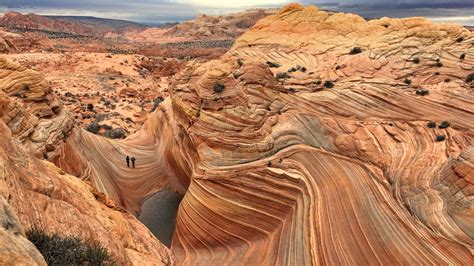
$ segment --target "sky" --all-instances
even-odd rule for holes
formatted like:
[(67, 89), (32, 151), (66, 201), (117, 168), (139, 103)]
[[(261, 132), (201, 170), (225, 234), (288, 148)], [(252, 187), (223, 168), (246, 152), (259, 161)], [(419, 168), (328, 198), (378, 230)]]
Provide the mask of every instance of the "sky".
[(217, 15), (241, 11), (252, 8), (276, 8), (292, 2), (298, 2), (304, 5), (316, 5), (323, 9), (345, 12), (357, 13), (368, 18), (387, 16), (394, 17), (425, 16), (436, 22), (448, 22), (474, 26), (474, 0), (352, 0), (302, 0), (298, 1), (274, 0), (229, 0), (225, 1), (211, 0), (83, 0), (79, 1), (63, 0), (0, 0), (0, 14), (9, 11), (17, 11), (23, 13), (34, 13), (42, 15), (72, 15), (91, 16), (120, 19), (149, 23), (159, 23), (189, 20), (201, 14)]

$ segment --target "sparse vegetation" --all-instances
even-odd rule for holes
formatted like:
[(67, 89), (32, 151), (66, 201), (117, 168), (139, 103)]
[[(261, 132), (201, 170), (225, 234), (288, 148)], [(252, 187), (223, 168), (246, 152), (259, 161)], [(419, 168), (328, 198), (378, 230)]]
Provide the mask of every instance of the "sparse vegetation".
[(437, 135), (436, 137), (436, 141), (439, 142), (444, 141), (446, 138), (446, 136), (442, 135)]
[(441, 129), (444, 129), (449, 127), (450, 125), (448, 121), (442, 121), (438, 127)]
[(154, 112), (160, 103), (163, 102), (164, 98), (163, 100), (163, 97), (160, 96), (158, 97), (154, 100), (154, 104), (150, 112)]
[(456, 39), (456, 43), (457, 41), (458, 43), (463, 41), (465, 39), (462, 37), (460, 37)]
[(276, 77), (278, 79), (284, 79), (292, 77), (286, 72), (281, 72), (277, 74)]
[(451, 81), (451, 79), (450, 78), (446, 78), (444, 81), (445, 83), (446, 81), (446, 83)]
[(73, 236), (63, 236), (56, 234), (48, 234), (43, 229), (33, 228), (26, 232), (27, 238), (33, 243), (43, 256), (48, 265), (115, 265), (115, 262), (108, 250), (103, 247), (100, 243), (96, 242), (90, 243)]
[(357, 54), (362, 53), (362, 49), (358, 47), (353, 47), (349, 53), (349, 54), (353, 55)]
[(418, 89), (418, 91), (417, 89), (415, 93), (418, 95), (423, 96), (424, 96), (429, 94), (429, 90), (423, 89)]
[(300, 71), (304, 73), (305, 72), (307, 71), (306, 67), (301, 67)]
[(280, 64), (268, 61), (265, 63), (271, 68), (279, 68), (281, 65)]
[(405, 79), (404, 82), (405, 84), (409, 85), (413, 82), (409, 79)]
[(429, 123), (428, 121), (427, 127), (430, 128), (436, 128), (436, 123), (432, 121), (430, 121)]
[(93, 122), (86, 127), (86, 130), (94, 134), (97, 134), (98, 133), (100, 129), (100, 125), (95, 121)]
[(325, 81), (323, 85), (325, 88), (333, 88), (334, 86), (333, 82), (331, 81)]
[(464, 60), (466, 55), (464, 54), (466, 53), (462, 53), (459, 58), (462, 60)]
[(291, 72), (289, 73), (294, 72), (295, 72), (298, 70), (294, 67), (293, 67), (289, 69), (288, 68), (288, 72)]
[(87, 106), (87, 110), (92, 111), (93, 111), (94, 107), (92, 103), (88, 103)]
[(468, 74), (466, 78), (466, 82), (470, 82), (474, 81), (474, 73), (470, 73), (472, 74)]
[(417, 57), (416, 57), (412, 59), (412, 62), (416, 64), (419, 64), (420, 63), (420, 59)]
[(216, 83), (214, 86), (214, 91), (217, 93), (221, 93), (225, 88), (225, 86), (224, 85), (220, 83)]
[(242, 66), (244, 63), (242, 59), (238, 59), (237, 62), (239, 66)]
[(444, 65), (440, 62), (437, 62), (436, 65), (437, 67), (441, 67)]

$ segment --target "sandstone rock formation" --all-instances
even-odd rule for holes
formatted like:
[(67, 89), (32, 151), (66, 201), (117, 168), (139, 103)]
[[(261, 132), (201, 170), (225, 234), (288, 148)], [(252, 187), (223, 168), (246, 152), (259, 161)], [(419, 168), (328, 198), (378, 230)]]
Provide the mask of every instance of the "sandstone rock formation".
[(214, 16), (202, 15), (193, 20), (187, 21), (170, 28), (164, 34), (169, 36), (202, 39), (210, 38), (215, 39), (233, 39), (239, 36), (254, 25), (256, 22), (265, 17), (276, 12), (276, 10), (253, 9), (237, 13), (219, 16)]
[[(183, 194), (171, 249), (180, 264), (285, 264), (289, 265), (328, 264), (468, 264), (474, 263), (473, 194), (474, 158), (473, 154), (474, 110), (473, 82), (465, 78), (474, 71), (473, 34), (457, 25), (433, 24), (424, 18), (363, 20), (360, 16), (349, 14), (331, 14), (312, 7), (304, 7), (294, 4), (284, 8), (277, 14), (264, 18), (237, 40), (232, 49), (220, 59), (202, 63), (191, 63), (175, 77), (170, 89), (170, 95), (149, 118), (142, 130), (124, 141), (107, 140), (78, 130), (68, 140), (55, 164), (92, 184), (136, 215), (148, 196), (165, 188)], [(129, 154), (137, 157), (138, 167), (134, 169), (126, 168), (124, 157)]]
[(72, 123), (69, 113), (62, 108), (60, 103), (51, 92), (47, 82), (37, 73), (0, 58), (0, 133), (0, 208), (0, 265), (46, 265), (39, 251), (24, 236), (24, 230), (33, 227), (43, 228), (48, 232), (53, 232), (62, 235), (73, 235), (85, 240), (98, 241), (111, 252), (119, 265), (168, 265), (175, 262), (170, 251), (152, 235), (150, 231), (131, 214), (88, 184), (73, 176), (69, 175), (46, 160), (40, 160), (31, 155), (44, 153), (55, 153), (69, 133)]
[(63, 107), (61, 102), (53, 93), (48, 83), (41, 74), (14, 63), (9, 62), (0, 57), (0, 99), (3, 111), (0, 115), (1, 120), (7, 124), (13, 135), (21, 141), (26, 146), (28, 151), (38, 157), (52, 157), (56, 155), (55, 150), (66, 139), (74, 124), (73, 116)]

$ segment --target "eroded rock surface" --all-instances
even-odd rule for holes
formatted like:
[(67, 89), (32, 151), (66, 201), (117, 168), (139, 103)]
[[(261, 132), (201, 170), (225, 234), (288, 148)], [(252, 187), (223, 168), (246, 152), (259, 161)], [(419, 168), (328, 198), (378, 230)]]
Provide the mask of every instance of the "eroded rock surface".
[[(175, 77), (170, 89), (170, 95), (149, 118), (142, 130), (124, 141), (106, 140), (78, 130), (68, 141), (56, 163), (67, 171), (93, 183), (97, 188), (137, 215), (145, 198), (165, 188), (184, 194), (179, 210), (171, 249), (179, 263), (190, 265), (203, 264), (281, 264), (294, 265), (317, 264), (468, 264), (474, 263), (473, 216), (473, 162), (474, 109), (473, 82), (466, 77), (474, 71), (473, 34), (461, 26), (434, 24), (422, 18), (365, 20), (353, 14), (331, 14), (312, 7), (289, 5), (276, 14), (263, 19), (237, 40), (232, 49), (220, 59), (201, 64), (191, 63)], [(127, 154), (137, 157), (137, 169), (127, 169), (124, 159)]]

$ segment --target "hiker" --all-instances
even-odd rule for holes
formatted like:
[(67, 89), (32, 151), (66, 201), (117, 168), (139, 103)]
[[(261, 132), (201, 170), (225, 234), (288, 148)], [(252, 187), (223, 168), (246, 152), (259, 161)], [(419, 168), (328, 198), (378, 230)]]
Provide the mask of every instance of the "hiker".
[(134, 169), (135, 167), (135, 157), (133, 157), (131, 158), (132, 166)]
[(130, 157), (128, 156), (126, 156), (126, 159), (127, 167), (130, 167)]

